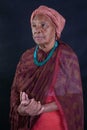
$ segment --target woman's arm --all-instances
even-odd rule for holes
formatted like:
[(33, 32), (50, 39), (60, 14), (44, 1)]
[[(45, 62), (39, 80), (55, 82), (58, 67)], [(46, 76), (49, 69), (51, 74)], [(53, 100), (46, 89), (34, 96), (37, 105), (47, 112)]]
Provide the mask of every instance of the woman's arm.
[(56, 102), (51, 102), (53, 103), (50, 103), (42, 105), (42, 106), (44, 109), (43, 110), (43, 114), (45, 112), (49, 112), (53, 111), (58, 110), (58, 106), (57, 106)]
[(33, 116), (38, 115), (45, 112), (49, 112), (53, 111), (58, 110), (58, 108), (56, 104), (56, 102), (49, 103), (47, 104), (41, 105), (41, 103), (36, 101), (35, 99), (28, 99), (27, 94), (24, 92), (23, 91), (21, 98), (21, 100), (22, 98), (21, 103), (18, 108), (18, 111), (20, 115), (28, 115)]

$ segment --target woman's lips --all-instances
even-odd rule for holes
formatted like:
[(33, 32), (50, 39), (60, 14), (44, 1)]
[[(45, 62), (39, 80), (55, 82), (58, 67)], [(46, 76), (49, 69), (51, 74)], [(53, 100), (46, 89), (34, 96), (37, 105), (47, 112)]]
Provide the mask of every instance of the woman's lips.
[(44, 37), (38, 36), (34, 37), (35, 40), (40, 40), (44, 39)]

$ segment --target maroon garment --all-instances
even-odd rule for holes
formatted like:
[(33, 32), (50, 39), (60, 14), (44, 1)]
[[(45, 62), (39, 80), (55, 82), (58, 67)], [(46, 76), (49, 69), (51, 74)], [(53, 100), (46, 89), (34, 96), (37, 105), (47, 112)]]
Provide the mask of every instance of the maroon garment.
[[(43, 104), (44, 104), (48, 91), (50, 87), (54, 89), (55, 93), (55, 97), (54, 97), (58, 105), (58, 107), (61, 112), (61, 116), (64, 116), (65, 130), (83, 130), (83, 101), (82, 88), (80, 74), (79, 66), (77, 57), (70, 47), (63, 43), (60, 43), (58, 48), (56, 50), (53, 55), (47, 63), (43, 66), (39, 67), (34, 64), (33, 59), (34, 48), (31, 49), (26, 51), (22, 56), (17, 67), (17, 68), (13, 84), (11, 90), (11, 107), (10, 112), (11, 126), (11, 130), (29, 130), (29, 125), (33, 126), (35, 122), (39, 117), (36, 117), (32, 118), (28, 116), (23, 116), (25, 117), (20, 116), (17, 111), (17, 108), (20, 103), (20, 91), (24, 91), (28, 94), (29, 98), (30, 98), (34, 97), (37, 101), (39, 100)], [(38, 54), (38, 58), (40, 61), (47, 57), (48, 53), (47, 54), (45, 53), (41, 50), (39, 50)]]

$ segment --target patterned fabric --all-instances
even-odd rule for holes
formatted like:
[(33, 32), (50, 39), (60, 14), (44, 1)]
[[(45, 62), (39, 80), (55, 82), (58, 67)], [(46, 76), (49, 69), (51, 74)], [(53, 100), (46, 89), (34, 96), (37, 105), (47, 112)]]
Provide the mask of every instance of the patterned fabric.
[(40, 14), (47, 15), (49, 18), (50, 16), (50, 18), (54, 24), (55, 24), (56, 28), (57, 39), (59, 39), (61, 35), (61, 33), (63, 29), (65, 24), (65, 20), (63, 16), (55, 10), (46, 6), (40, 6), (40, 7), (33, 11), (32, 15), (31, 16), (31, 24), (32, 22), (32, 21), (35, 16), (35, 15)]
[[(36, 116), (32, 118), (28, 116), (23, 117), (18, 115), (17, 110), (17, 108), (20, 103), (19, 97), (20, 91), (24, 91), (28, 94), (29, 98), (30, 98), (34, 97), (37, 101), (39, 100), (43, 105), (45, 102), (47, 94), (48, 96), (48, 91), (51, 87), (52, 88), (54, 92), (54, 98), (57, 104), (62, 117), (63, 117), (64, 126), (65, 130), (83, 130), (83, 103), (82, 86), (81, 82), (80, 73), (77, 56), (75, 54), (70, 47), (65, 44), (61, 42), (51, 58), (44, 66), (38, 67), (34, 64), (33, 59), (33, 53), (35, 48), (26, 51), (22, 56), (17, 67), (17, 68), (13, 84), (11, 90), (11, 107), (10, 112), (11, 126), (11, 130), (28, 130), (32, 129), (29, 127), (33, 126), (38, 119), (40, 117), (36, 117)], [(40, 49), (38, 55), (39, 61), (42, 61), (47, 56), (49, 52), (47, 54), (45, 53), (41, 50)]]
[(61, 112), (65, 118), (64, 120), (65, 122), (65, 127), (67, 123), (67, 125), (66, 130), (84, 130), (84, 120), (83, 103), (83, 99), (82, 86), (80, 74), (80, 71), (77, 57), (70, 47), (65, 45), (66, 44), (61, 44), (60, 49), (60, 58), (58, 55), (57, 59), (59, 59), (58, 62), (56, 61), (55, 73), (55, 77), (53, 82), (52, 85), (54, 87), (55, 91), (55, 98), (56, 102), (60, 108)]

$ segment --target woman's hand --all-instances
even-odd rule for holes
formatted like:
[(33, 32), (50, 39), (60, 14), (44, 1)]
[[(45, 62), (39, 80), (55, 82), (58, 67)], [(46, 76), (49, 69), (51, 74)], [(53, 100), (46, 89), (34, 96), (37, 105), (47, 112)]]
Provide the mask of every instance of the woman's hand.
[(26, 106), (25, 105), (25, 110), (28, 115), (33, 116), (41, 114), (43, 110), (43, 108), (40, 102), (38, 100), (38, 103), (35, 99), (31, 99), (30, 103)]
[(18, 108), (18, 111), (20, 115), (25, 116), (29, 115), (32, 116), (38, 115), (42, 113), (44, 108), (41, 104), (42, 103), (38, 102), (34, 99), (29, 99), (27, 94), (25, 92), (21, 92), (20, 95), (20, 102), (21, 102)]
[(28, 105), (30, 101), (27, 94), (24, 92), (20, 92), (20, 105), (18, 107), (18, 113), (23, 116), (26, 116), (25, 107), (26, 106)]

